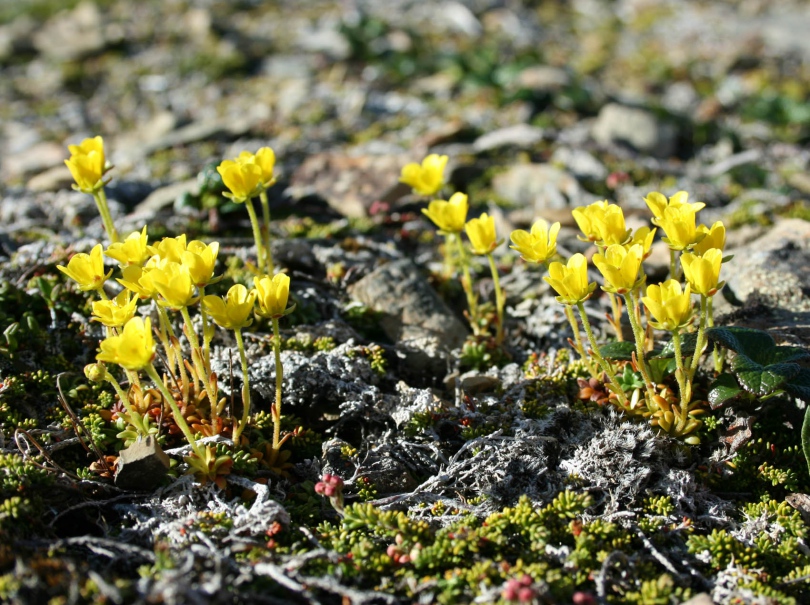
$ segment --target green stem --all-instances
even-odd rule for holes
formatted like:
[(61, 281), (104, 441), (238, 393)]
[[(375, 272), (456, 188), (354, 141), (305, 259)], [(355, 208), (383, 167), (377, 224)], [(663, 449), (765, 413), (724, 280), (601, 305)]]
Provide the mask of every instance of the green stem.
[(169, 373), (173, 371), (175, 363), (181, 363), (180, 359), (175, 354), (174, 348), (170, 343), (174, 334), (165, 308), (156, 303), (159, 321), (159, 327), (158, 336), (166, 354)]
[[(200, 312), (202, 324), (203, 344), (202, 350), (203, 352), (203, 361), (208, 374), (209, 376), (211, 372), (210, 351), (210, 345), (213, 335), (213, 328), (209, 323), (209, 318), (204, 306), (200, 303)], [(205, 296), (205, 286), (199, 286), (199, 299), (201, 303)]]
[[(723, 371), (724, 360), (722, 355), (720, 354), (719, 347), (715, 346), (713, 348), (713, 359), (715, 372), (719, 374)], [(707, 324), (709, 328), (714, 327), (713, 308), (713, 297), (709, 297), (708, 302)]]
[(274, 350), (276, 370), (276, 380), (275, 403), (271, 413), (274, 425), (273, 440), (272, 449), (277, 452), (280, 448), (281, 406), (282, 400), (283, 366), (281, 360), (281, 342), (278, 318), (274, 317), (272, 319), (274, 339)]
[(670, 278), (680, 281), (680, 272), (678, 262), (677, 251), (670, 248)]
[(462, 270), (462, 285), (466, 295), (469, 309), (471, 326), (474, 334), (478, 334), (480, 331), (477, 302), (476, 297), (472, 288), (472, 282), (467, 255), (463, 245), (461, 236), (458, 233), (448, 234), (448, 237), (454, 237), (457, 247), (459, 258), (459, 263)]
[(210, 374), (206, 372), (203, 362), (200, 345), (187, 307), (181, 307), (180, 311), (183, 317), (188, 338), (191, 345), (192, 353), (192, 360), (195, 369), (204, 386), (210, 404), (212, 428), (216, 435), (218, 432), (218, 417), (217, 404), (215, 392), (212, 388), (210, 382)]
[(235, 335), (239, 351), (243, 376), (242, 399), (243, 406), (242, 421), (234, 426), (233, 437), (234, 446), (238, 447), (241, 434), (248, 423), (251, 402), (250, 397), (248, 366), (244, 343), (242, 336), (241, 329), (237, 328), (235, 331)]
[(700, 313), (698, 333), (697, 334), (694, 355), (691, 361), (688, 379), (691, 381), (699, 365), (700, 357), (706, 344), (705, 339), (705, 333), (708, 311), (708, 297), (701, 295)]
[(128, 396), (124, 391), (116, 379), (107, 371), (104, 377), (111, 385), (116, 392), (122, 404), (125, 408), (128, 414), (132, 415), (134, 411), (131, 406)]
[(810, 472), (810, 404), (806, 408), (805, 414), (801, 431), (801, 438), (803, 451), (808, 465), (808, 469)]
[(500, 285), (499, 274), (493, 256), (490, 252), (487, 256), (492, 275), (496, 300), (496, 307), (498, 320), (496, 336), (496, 344), (500, 345), (503, 341), (504, 325), (504, 313), (505, 301), (503, 291)]
[(144, 368), (144, 369), (160, 391), (171, 409), (176, 424), (186, 438), (194, 453), (199, 459), (205, 460), (204, 455), (201, 449), (197, 443), (195, 437), (182, 414), (176, 402), (161, 378), (151, 363)]
[(100, 214), (108, 237), (113, 244), (119, 242), (119, 237), (115, 227), (109, 210), (105, 191), (102, 187), (93, 193), (94, 199)]
[(609, 363), (600, 354), (589, 320), (588, 320), (584, 306), (582, 302), (578, 302), (577, 305), (582, 323), (589, 341), (592, 351), (591, 353), (607, 375), (613, 391), (615, 392), (623, 407), (628, 407), (628, 402), (627, 397), (619, 383)]
[(688, 375), (682, 353), (681, 340), (679, 330), (672, 331), (673, 344), (677, 368), (676, 377), (678, 384), (681, 397), (680, 402), (680, 413), (676, 430), (681, 431), (686, 425), (688, 411), (691, 398), (691, 381)]
[(267, 274), (272, 276), (274, 272), (274, 264), (272, 255), (271, 244), (270, 226), (271, 218), (269, 207), (269, 203), (266, 191), (262, 190), (260, 194), (260, 199), (262, 207), (263, 221), (263, 231), (265, 246), (265, 253), (267, 264)]
[(573, 310), (573, 307), (569, 305), (564, 305), (566, 316), (570, 323), (576, 344), (576, 348), (592, 377), (597, 378), (597, 372), (592, 363), (590, 358), (586, 353), (581, 337), (580, 329)]
[(625, 295), (627, 306), (628, 315), (636, 343), (636, 353), (639, 369), (645, 382), (647, 391), (650, 396), (655, 395), (654, 385), (650, 376), (650, 371), (647, 364), (645, 356), (645, 350), (646, 340), (645, 333), (638, 320), (637, 311), (639, 303), (638, 295), (634, 290)]
[(613, 293), (608, 291), (608, 297), (611, 305), (613, 316), (613, 325), (615, 333), (616, 333), (617, 341), (622, 342), (623, 340), (623, 335), (621, 327), (621, 311), (619, 305), (619, 298)]
[(264, 270), (265, 266), (265, 256), (264, 247), (262, 240), (259, 222), (251, 199), (246, 199), (245, 204), (250, 218), (257, 255), (257, 266), (260, 272)]

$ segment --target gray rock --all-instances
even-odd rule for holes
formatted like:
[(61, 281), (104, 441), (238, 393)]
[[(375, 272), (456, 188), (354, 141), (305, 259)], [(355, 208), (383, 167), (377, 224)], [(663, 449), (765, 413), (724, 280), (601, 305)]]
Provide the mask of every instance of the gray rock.
[(647, 153), (659, 158), (667, 158), (675, 152), (678, 134), (674, 124), (660, 120), (653, 114), (647, 110), (611, 103), (604, 106), (592, 128), (591, 134), (596, 141), (602, 145), (609, 145), (624, 144), (629, 145), (641, 153)]
[(104, 48), (105, 44), (103, 20), (98, 8), (94, 2), (84, 1), (79, 4), (71, 11), (63, 11), (51, 18), (42, 29), (34, 33), (33, 42), (36, 49), (42, 53), (60, 60), (75, 60), (92, 54)]
[(429, 337), (437, 340), (449, 349), (460, 346), (466, 337), (467, 331), (465, 327), (447, 307), (420, 272), (417, 266), (407, 258), (385, 264), (376, 269), (353, 285), (349, 291), (352, 297), (370, 308), (383, 313), (381, 326), (387, 335), (396, 343)]
[(520, 206), (533, 208), (535, 216), (545, 216), (548, 210), (562, 210), (566, 211), (579, 204), (582, 193), (577, 180), (570, 174), (550, 164), (518, 164), (495, 176), (492, 182), (493, 189), (499, 196)]
[(597, 159), (587, 151), (580, 149), (565, 147), (560, 147), (555, 150), (550, 161), (553, 163), (558, 163), (562, 165), (570, 172), (580, 179), (590, 179), (600, 181), (604, 180), (609, 174), (608, 169)]
[(483, 135), (477, 139), (473, 144), (474, 151), (479, 152), (483, 152), (488, 151), (502, 147), (511, 146), (522, 148), (530, 147), (542, 141), (543, 137), (543, 129), (525, 124), (517, 124), (511, 126), (496, 130)]
[(527, 68), (520, 72), (513, 86), (519, 88), (531, 90), (538, 93), (542, 93), (555, 92), (571, 84), (571, 76), (564, 70), (556, 67), (545, 65), (538, 65)]
[(115, 478), (115, 485), (123, 489), (145, 491), (150, 491), (157, 487), (166, 475), (170, 465), (169, 458), (153, 436), (149, 436), (120, 451)]
[(706, 593), (700, 593), (686, 601), (681, 604), (684, 605), (713, 605), (714, 603), (710, 595)]

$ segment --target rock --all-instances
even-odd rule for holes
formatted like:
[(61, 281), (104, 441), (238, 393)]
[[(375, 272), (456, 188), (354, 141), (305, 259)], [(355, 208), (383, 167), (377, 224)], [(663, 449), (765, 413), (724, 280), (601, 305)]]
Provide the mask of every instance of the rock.
[(33, 34), (33, 44), (38, 51), (61, 61), (80, 59), (102, 50), (105, 46), (104, 29), (101, 15), (95, 3), (87, 1), (82, 1), (71, 11), (62, 11), (49, 20), (42, 29)]
[(503, 147), (510, 146), (521, 148), (528, 148), (542, 141), (543, 137), (543, 129), (525, 124), (515, 124), (517, 125), (507, 127), (490, 132), (476, 139), (473, 145), (474, 152), (484, 152)]
[(542, 216), (549, 220), (548, 211), (562, 211), (568, 213), (569, 209), (581, 203), (582, 192), (578, 182), (572, 175), (550, 164), (518, 164), (493, 178), (492, 185), (497, 195), (520, 206), (533, 208), (535, 216)]
[(57, 165), (42, 172), (28, 179), (26, 185), (29, 190), (35, 192), (40, 192), (55, 191), (69, 188), (73, 182), (73, 178), (69, 170), (65, 165), (59, 166)]
[(571, 81), (571, 77), (565, 70), (547, 65), (539, 65), (530, 67), (521, 71), (513, 85), (514, 88), (527, 89), (537, 93), (548, 93), (555, 92), (570, 85)]
[(337, 151), (314, 154), (307, 157), (291, 177), (290, 194), (296, 198), (316, 194), (324, 198), (331, 207), (344, 216), (349, 217), (363, 217), (368, 215), (368, 210), (374, 201), (385, 201), (388, 193), (397, 189), (398, 181), (402, 166), (411, 160), (407, 156), (399, 155), (360, 153), (353, 155), (346, 152)]
[(157, 212), (174, 204), (175, 200), (182, 195), (186, 193), (196, 193), (199, 189), (199, 183), (197, 178), (194, 178), (161, 187), (151, 192), (143, 201), (136, 205), (133, 211), (133, 215), (143, 215), (150, 216)]
[(709, 594), (705, 593), (699, 593), (693, 597), (688, 600), (683, 602), (682, 605), (713, 605), (714, 602)]
[(115, 483), (117, 487), (128, 490), (151, 491), (159, 485), (167, 474), (170, 464), (168, 457), (154, 437), (150, 435), (136, 442), (126, 449), (120, 451), (115, 478)]
[(659, 119), (653, 114), (646, 110), (613, 103), (609, 103), (602, 108), (592, 128), (591, 134), (598, 143), (605, 146), (625, 144), (629, 145), (639, 152), (649, 154), (659, 158), (666, 158), (670, 156), (676, 151), (677, 137), (677, 130), (673, 124)]
[(580, 179), (589, 179), (599, 181), (604, 181), (607, 177), (609, 173), (607, 168), (597, 159), (587, 151), (580, 149), (565, 147), (560, 147), (555, 150), (550, 160), (553, 163), (560, 164), (571, 173)]
[(475, 395), (483, 393), (489, 393), (493, 392), (501, 385), (501, 381), (496, 377), (474, 373), (472, 373), (461, 378), (461, 388), (467, 395)]
[(61, 164), (68, 154), (66, 148), (53, 142), (39, 142), (21, 152), (5, 158), (2, 165), (2, 174), (7, 179), (13, 179), (23, 177), (28, 174), (42, 171)]
[(456, 348), (462, 344), (467, 334), (466, 328), (447, 307), (420, 272), (416, 265), (409, 258), (386, 263), (373, 271), (350, 287), (349, 292), (354, 299), (383, 314), (380, 324), (386, 335), (396, 343), (429, 337), (437, 340), (448, 348)]

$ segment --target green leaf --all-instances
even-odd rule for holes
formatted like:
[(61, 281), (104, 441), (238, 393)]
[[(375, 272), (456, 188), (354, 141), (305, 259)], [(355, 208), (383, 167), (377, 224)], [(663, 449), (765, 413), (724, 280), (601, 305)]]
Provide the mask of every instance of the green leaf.
[(676, 368), (674, 358), (656, 357), (651, 357), (648, 361), (648, 366), (650, 369), (651, 374), (650, 378), (655, 383), (661, 383), (666, 375), (673, 373)]
[(738, 354), (731, 363), (731, 369), (735, 373), (740, 384), (745, 390), (755, 395), (764, 396), (772, 393), (779, 389), (799, 373), (802, 367), (794, 363), (780, 363), (764, 366), (743, 354)]
[(713, 382), (710, 388), (708, 396), (708, 400), (712, 409), (716, 409), (739, 395), (743, 392), (734, 376), (727, 373), (723, 373)]
[[(790, 381), (785, 384), (783, 389), (793, 396), (802, 399), (806, 403), (810, 404), (810, 369), (804, 368), (802, 367), (796, 375), (792, 377)], [(806, 406), (810, 411), (810, 405)]]
[(728, 349), (747, 356), (759, 363), (767, 364), (769, 362), (760, 356), (762, 352), (769, 351), (775, 347), (775, 342), (768, 332), (740, 327), (730, 326), (728, 327), (713, 327), (706, 330), (707, 337), (712, 341)]
[[(687, 333), (681, 335), (681, 352), (683, 356), (688, 357), (693, 355), (694, 353), (697, 337), (697, 333)], [(673, 342), (671, 341), (665, 345), (660, 354), (661, 357), (667, 357), (671, 358), (675, 356), (675, 350)]]
[(600, 353), (603, 358), (616, 361), (630, 361), (632, 358), (632, 354), (636, 349), (634, 342), (624, 341), (621, 342), (617, 341), (606, 344), (599, 348)]

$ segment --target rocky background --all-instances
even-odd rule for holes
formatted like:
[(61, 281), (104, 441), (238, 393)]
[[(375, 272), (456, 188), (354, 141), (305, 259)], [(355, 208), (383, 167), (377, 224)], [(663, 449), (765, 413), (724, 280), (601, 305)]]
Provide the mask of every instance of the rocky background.
[[(449, 179), (454, 189), (469, 192), (473, 211), (495, 214), (502, 237), (539, 217), (564, 223), (558, 246), (564, 255), (587, 249), (575, 236), (571, 208), (605, 198), (622, 205), (631, 227), (648, 222), (644, 194), (685, 190), (708, 206), (699, 217), (706, 224), (722, 219), (729, 230), (727, 287), (715, 302), (720, 321), (770, 330), (778, 343), (810, 344), (810, 36), (810, 8), (805, 2), (630, 0), (523, 1), (289, 0), (94, 2), (31, 0), (0, 5), (0, 275), (4, 281), (31, 292), (30, 279), (103, 239), (103, 229), (91, 197), (71, 190), (66, 146), (101, 133), (114, 168), (107, 192), (120, 233), (149, 225), (151, 238), (181, 233), (222, 241), (224, 257), (246, 260), (253, 254), (247, 215), (221, 197), (211, 166), (240, 152), (271, 145), (278, 159), (279, 182), (271, 191), (276, 261), (290, 272), (299, 309), (284, 331), (304, 349), (285, 351), (285, 406), (324, 437), (323, 450), (296, 460), (297, 479), (315, 481), (323, 470), (344, 471), (375, 484), (381, 507), (393, 505), (383, 495), (409, 493), (399, 508), (484, 493), (489, 499), (473, 511), (481, 516), (514, 504), (519, 494), (547, 504), (574, 473), (600, 498), (593, 518), (619, 518), (648, 492), (672, 497), (676, 517), (688, 514), (710, 527), (735, 527), (743, 543), (757, 528), (733, 525), (733, 495), (710, 493), (671, 459), (672, 447), (643, 426), (606, 414), (597, 421), (560, 400), (546, 402), (555, 412), (537, 425), (507, 414), (495, 424), (461, 405), (461, 397), (479, 396), (491, 406), (526, 398), (525, 363), (541, 352), (552, 360), (571, 334), (543, 279), (503, 246), (497, 252), (508, 299), (509, 359), (458, 362), (466, 334), (460, 290), (438, 284), (431, 271), (441, 267), (432, 228), (420, 212), (425, 203), (397, 181), (401, 167), (432, 152), (450, 156)], [(247, 568), (221, 543), (135, 583), (129, 558), (158, 567), (154, 543), (185, 544), (179, 528), (202, 509), (236, 518), (231, 534), (265, 532), (270, 522), (289, 523), (289, 511), (262, 493), (250, 509), (186, 484), (106, 512), (125, 528), (119, 535), (97, 518), (76, 517), (90, 529), (71, 533), (56, 521), (86, 500), (112, 501), (118, 492), (62, 496), (48, 511), (48, 530), (25, 540), (30, 553), (51, 546), (66, 553), (51, 590), (41, 560), (1, 554), (0, 596), (26, 602), (60, 596), (66, 601), (151, 599), (229, 601), (235, 592), (255, 596), (256, 581), (272, 583), (274, 599), (388, 601), (360, 583), (329, 584), (304, 574), (305, 563)], [(440, 425), (403, 437), (397, 429), (416, 426), (436, 405), (452, 411), (446, 426), (475, 415), (487, 461), (467, 459), (474, 446), (450, 445)], [(761, 602), (732, 571), (691, 580), (692, 595), (703, 591), (719, 602)], [(275, 369), (257, 332), (251, 378), (259, 400), (269, 399)], [(669, 257), (659, 242), (647, 270), (652, 276), (665, 274)], [(47, 433), (42, 409), (57, 406), (53, 388), (40, 401), (27, 403)], [(87, 547), (116, 570), (75, 562)], [(74, 370), (93, 355), (90, 344), (68, 358)], [(17, 452), (7, 420), (0, 441), (4, 453)], [(678, 562), (672, 576), (685, 587), (693, 570)], [(314, 352), (310, 342), (329, 336), (337, 348)], [(607, 306), (602, 298), (589, 306), (598, 325)], [(220, 342), (221, 375), (227, 373), (229, 342)], [(69, 321), (93, 330), (74, 316), (55, 317), (51, 330)], [(39, 352), (26, 360), (29, 374), (42, 365)], [(705, 462), (735, 453), (704, 450)], [(481, 271), (480, 293), (491, 296), (491, 284)], [(498, 583), (478, 598), (502, 598)], [(489, 478), (473, 472), (483, 464), (497, 471)], [(86, 594), (85, 574), (91, 572), (96, 593)], [(581, 594), (605, 599), (591, 583)], [(445, 593), (425, 591), (423, 603)], [(271, 483), (275, 496), (292, 491)], [(626, 443), (640, 447), (628, 458)]]

